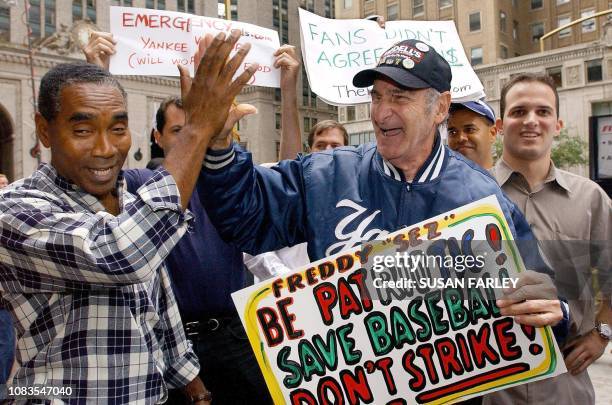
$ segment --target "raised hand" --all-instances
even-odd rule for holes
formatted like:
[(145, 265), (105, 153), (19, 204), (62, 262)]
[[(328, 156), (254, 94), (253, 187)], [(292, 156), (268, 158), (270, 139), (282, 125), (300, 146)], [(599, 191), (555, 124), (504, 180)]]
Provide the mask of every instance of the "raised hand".
[(284, 91), (291, 90), (295, 91), (301, 65), (296, 55), (296, 50), (294, 46), (285, 44), (278, 49), (274, 54), (275, 58), (274, 67), (281, 69), (281, 89)]
[[(228, 147), (231, 143), (231, 139), (230, 135), (236, 123), (246, 115), (257, 113), (257, 109), (253, 106), (249, 104), (238, 104), (233, 103), (231, 107), (226, 121), (221, 131), (210, 142), (209, 147), (213, 149), (222, 149)], [(194, 71), (197, 72), (201, 63), (203, 57), (207, 50), (213, 43), (213, 36), (207, 33), (200, 41), (197, 49), (194, 55)], [(179, 66), (180, 75), (181, 93), (183, 100), (189, 92), (193, 82), (188, 73), (186, 68)], [(250, 66), (249, 68), (256, 72), (257, 66)], [(248, 47), (243, 51), (248, 52)]]
[(234, 29), (227, 39), (222, 32), (211, 41), (208, 36), (201, 40), (196, 59), (201, 58), (193, 80), (189, 79), (187, 71), (184, 67), (179, 66), (183, 103), (186, 115), (186, 125), (204, 129), (213, 136), (219, 135), (225, 125), (233, 101), (240, 91), (249, 81), (258, 68), (257, 64), (251, 65), (233, 81), (233, 77), (245, 58), (250, 48), (250, 44), (243, 45), (231, 59), (229, 55), (240, 36), (240, 31)]
[(85, 55), (87, 62), (97, 65), (103, 69), (109, 70), (110, 56), (116, 53), (115, 47), (116, 43), (112, 34), (107, 32), (100, 32), (92, 31), (90, 34), (88, 43), (81, 49)]

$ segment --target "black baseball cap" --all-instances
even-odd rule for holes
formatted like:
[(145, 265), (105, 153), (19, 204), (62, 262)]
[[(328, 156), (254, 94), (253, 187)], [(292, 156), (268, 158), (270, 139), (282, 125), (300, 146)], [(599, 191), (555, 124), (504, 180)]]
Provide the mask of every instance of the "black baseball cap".
[(410, 39), (399, 42), (383, 53), (376, 68), (363, 70), (355, 75), (353, 79), (353, 85), (357, 87), (370, 87), (376, 78), (381, 75), (387, 77), (403, 87), (418, 89), (431, 87), (440, 92), (450, 91), (451, 87), (452, 74), (450, 66), (446, 60), (435, 51), (433, 47), (419, 40)]

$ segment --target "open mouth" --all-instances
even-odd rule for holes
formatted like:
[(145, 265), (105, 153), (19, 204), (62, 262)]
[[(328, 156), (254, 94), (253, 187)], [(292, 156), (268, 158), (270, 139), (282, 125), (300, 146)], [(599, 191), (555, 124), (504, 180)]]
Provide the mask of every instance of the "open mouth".
[(384, 137), (390, 137), (398, 135), (402, 132), (402, 128), (391, 128), (387, 129), (381, 128), (381, 131)]
[(535, 139), (535, 138), (539, 137), (539, 134), (534, 132), (530, 132), (524, 131), (526, 132), (521, 132), (520, 135), (523, 138), (531, 139)]
[(88, 168), (89, 171), (97, 181), (101, 181), (101, 182), (110, 180), (111, 177), (113, 172), (112, 167), (108, 167), (110, 168), (96, 169)]

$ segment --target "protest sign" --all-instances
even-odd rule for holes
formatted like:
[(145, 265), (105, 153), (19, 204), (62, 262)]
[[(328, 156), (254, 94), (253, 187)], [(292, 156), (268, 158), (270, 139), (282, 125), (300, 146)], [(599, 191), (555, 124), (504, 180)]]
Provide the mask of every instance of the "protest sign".
[(367, 68), (375, 67), (382, 54), (393, 44), (405, 39), (418, 39), (430, 45), (449, 62), (453, 75), (451, 92), (453, 101), (475, 100), (484, 96), (483, 87), (467, 59), (453, 21), (387, 21), (384, 30), (374, 21), (360, 19), (346, 20), (327, 19), (299, 8), (301, 41), (304, 63), (310, 85), (313, 91), (327, 103), (339, 105), (356, 104), (370, 101), (368, 89), (353, 87), (352, 79), (356, 73)]
[[(266, 381), (276, 404), (347, 404), (370, 403), (382, 404), (445, 403), (557, 375), (566, 370), (550, 327), (533, 328), (517, 325), (512, 317), (502, 317), (494, 299), (501, 294), (501, 287), (516, 284), (516, 276), (524, 267), (497, 199), (491, 196), (385, 236), (383, 241), (373, 241), (310, 264), (290, 274), (266, 281), (234, 293), (233, 298)], [(401, 259), (423, 257), (426, 262), (402, 268)], [(448, 277), (453, 271), (458, 277)]]
[(242, 36), (236, 45), (234, 52), (247, 42), (251, 44), (251, 49), (237, 73), (242, 73), (250, 64), (259, 63), (259, 69), (248, 84), (271, 87), (280, 87), (280, 70), (273, 66), (274, 58), (273, 54), (280, 46), (277, 31), (245, 23), (184, 13), (152, 9), (121, 7), (110, 7), (110, 30), (116, 40), (116, 54), (110, 58), (110, 73), (118, 75), (155, 75), (178, 76), (177, 64), (188, 67), (193, 76), (194, 61), (193, 57), (201, 37), (208, 33), (216, 35), (220, 32), (228, 34), (235, 29), (241, 30)]

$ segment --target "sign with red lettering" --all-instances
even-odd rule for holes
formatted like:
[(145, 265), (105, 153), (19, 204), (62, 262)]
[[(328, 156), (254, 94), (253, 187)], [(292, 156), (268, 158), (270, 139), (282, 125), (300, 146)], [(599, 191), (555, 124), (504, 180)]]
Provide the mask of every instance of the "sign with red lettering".
[(443, 404), (558, 375), (566, 371), (562, 357), (550, 327), (536, 328), (518, 324), (512, 316), (502, 316), (495, 300), (503, 295), (503, 288), (515, 286), (524, 266), (496, 197), (491, 196), (385, 236), (384, 240), (367, 242), (360, 246), (317, 261), (288, 275), (282, 275), (234, 293), (233, 298), (275, 403), (301, 405), (330, 404)]
[(119, 75), (151, 75), (178, 76), (177, 65), (185, 65), (193, 76), (194, 54), (201, 38), (207, 33), (217, 34), (224, 31), (228, 36), (231, 30), (238, 29), (242, 31), (242, 36), (236, 45), (235, 51), (247, 42), (251, 44), (251, 49), (237, 73), (243, 72), (246, 67), (256, 62), (260, 65), (258, 70), (249, 84), (270, 87), (280, 87), (280, 71), (273, 66), (274, 58), (273, 54), (280, 46), (277, 31), (245, 23), (184, 13), (152, 9), (120, 7), (110, 7), (110, 30), (116, 40), (116, 54), (110, 58), (110, 72)]

